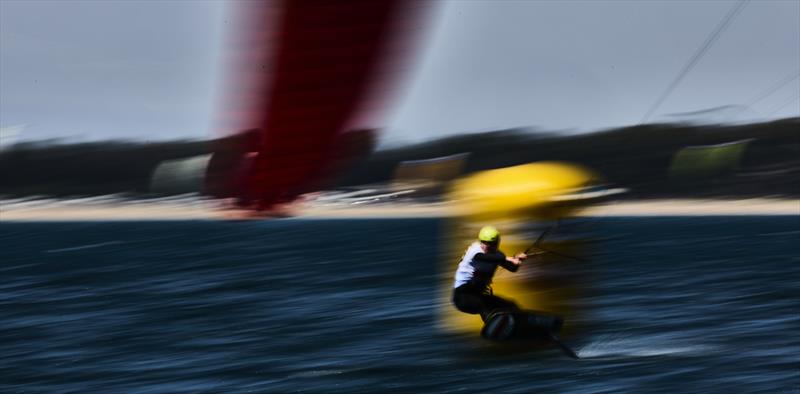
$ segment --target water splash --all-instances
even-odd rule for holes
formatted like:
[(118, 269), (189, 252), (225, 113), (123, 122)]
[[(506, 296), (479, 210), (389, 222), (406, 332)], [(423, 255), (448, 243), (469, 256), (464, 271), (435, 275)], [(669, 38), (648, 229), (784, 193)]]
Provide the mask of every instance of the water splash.
[(583, 347), (576, 352), (581, 359), (589, 358), (646, 357), (676, 355), (699, 355), (715, 350), (712, 346), (701, 344), (693, 344), (685, 340), (664, 336), (650, 336), (646, 337), (638, 336), (634, 337), (626, 334), (614, 334), (603, 336)]

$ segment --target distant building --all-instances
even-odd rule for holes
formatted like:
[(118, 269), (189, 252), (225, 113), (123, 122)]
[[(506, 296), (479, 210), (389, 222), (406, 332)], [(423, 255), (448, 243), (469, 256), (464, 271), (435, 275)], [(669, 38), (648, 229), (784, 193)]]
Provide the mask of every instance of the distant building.
[(674, 179), (694, 179), (712, 177), (732, 171), (738, 168), (745, 150), (748, 144), (753, 139), (745, 139), (721, 144), (697, 146), (689, 146), (679, 150), (673, 157), (669, 170), (670, 177)]
[(463, 172), (469, 153), (459, 154), (423, 160), (403, 161), (395, 168), (392, 184), (392, 189), (396, 191), (413, 189), (417, 196), (425, 195), (429, 196), (438, 195), (442, 193), (450, 181), (459, 177)]
[(154, 194), (165, 195), (173, 195), (191, 193), (203, 193), (205, 189), (205, 180), (208, 164), (212, 156), (211, 153), (193, 157), (164, 161), (159, 164), (154, 171), (151, 177), (150, 184), (150, 192)]

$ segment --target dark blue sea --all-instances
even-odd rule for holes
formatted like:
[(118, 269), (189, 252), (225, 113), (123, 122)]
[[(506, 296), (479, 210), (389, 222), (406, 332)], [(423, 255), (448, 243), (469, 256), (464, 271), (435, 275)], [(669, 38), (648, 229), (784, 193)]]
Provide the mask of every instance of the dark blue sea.
[(503, 353), (481, 339), (456, 336), (437, 328), (437, 312), (443, 302), (439, 279), (453, 272), (441, 272), (443, 225), (439, 219), (363, 220), (297, 220), (249, 221), (1, 223), (0, 237), (0, 392), (16, 393), (371, 392), (608, 393), (799, 393), (800, 381), (800, 216), (714, 217), (599, 218), (580, 225), (581, 236), (594, 240), (586, 262), (570, 265), (583, 279), (580, 303), (586, 311), (566, 325), (581, 325), (581, 330), (564, 338), (583, 359), (571, 360), (554, 347)]

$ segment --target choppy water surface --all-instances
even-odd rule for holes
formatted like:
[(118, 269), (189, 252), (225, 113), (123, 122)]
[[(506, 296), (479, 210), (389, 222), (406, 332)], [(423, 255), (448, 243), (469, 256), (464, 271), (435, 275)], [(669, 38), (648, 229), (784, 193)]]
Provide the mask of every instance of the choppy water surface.
[(583, 360), (570, 360), (554, 348), (506, 355), (484, 342), (453, 336), (437, 329), (437, 306), (447, 300), (440, 297), (438, 273), (440, 223), (435, 220), (284, 220), (264, 222), (156, 222), (4, 223), (0, 226), (0, 392), (140, 392), (370, 392), (393, 390), (416, 392), (727, 392), (800, 392), (800, 256), (800, 219), (796, 217), (643, 218), (604, 218), (587, 226), (599, 245), (589, 262), (575, 266), (587, 280), (582, 301), (587, 311), (574, 323), (584, 328), (568, 339)]

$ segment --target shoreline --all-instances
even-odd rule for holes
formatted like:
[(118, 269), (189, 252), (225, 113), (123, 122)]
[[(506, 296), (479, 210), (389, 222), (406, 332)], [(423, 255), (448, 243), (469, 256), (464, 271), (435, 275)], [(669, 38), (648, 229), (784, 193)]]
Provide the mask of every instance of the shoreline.
[[(187, 203), (156, 201), (129, 201), (96, 203), (49, 200), (39, 203), (5, 204), (0, 199), (0, 222), (59, 221), (119, 221), (224, 220), (239, 220), (270, 219), (263, 217), (254, 217), (246, 212), (221, 209), (218, 203), (211, 201), (198, 201)], [(800, 199), (781, 199), (755, 198), (731, 200), (673, 199), (608, 202), (589, 207), (577, 215), (583, 217), (646, 216), (739, 216), (800, 215)], [(428, 204), (399, 203), (395, 204), (347, 205), (322, 205), (304, 204), (295, 209), (286, 217), (302, 219), (424, 218), (449, 217), (454, 216), (451, 207), (446, 203)]]

